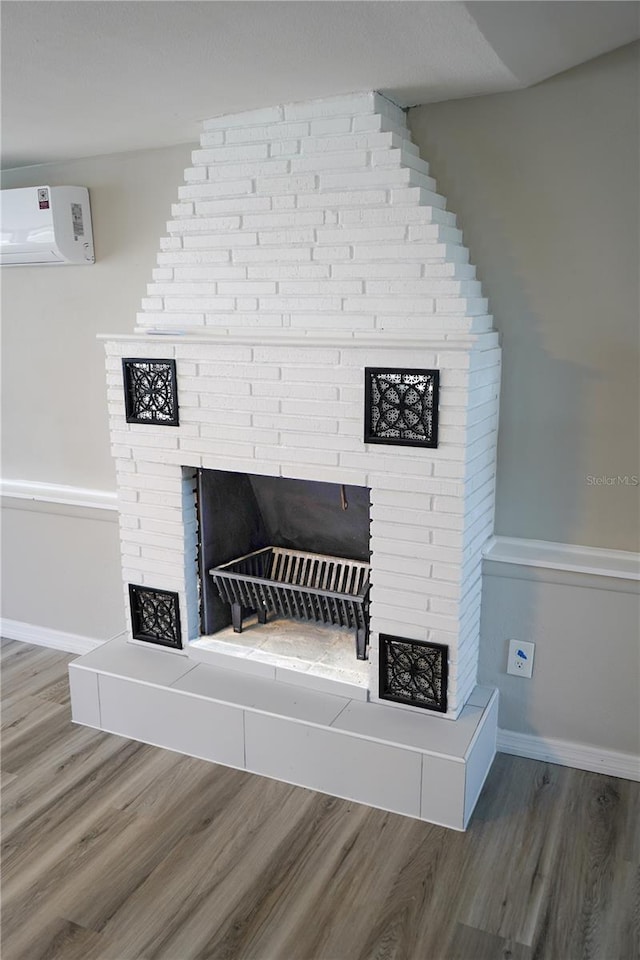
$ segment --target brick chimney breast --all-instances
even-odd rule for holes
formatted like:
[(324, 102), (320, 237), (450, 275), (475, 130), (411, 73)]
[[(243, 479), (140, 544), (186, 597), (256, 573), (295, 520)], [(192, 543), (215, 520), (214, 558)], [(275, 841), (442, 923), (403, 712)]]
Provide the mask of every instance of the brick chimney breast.
[[(179, 193), (133, 335), (105, 337), (112, 452), (116, 458), (125, 603), (128, 611), (132, 588), (148, 621), (172, 618), (171, 654), (192, 657), (201, 641), (198, 526), (194, 493), (195, 472), (202, 469), (362, 486), (370, 489), (370, 700), (378, 700), (380, 663), (396, 653), (419, 656), (422, 643), (446, 647), (447, 718), (458, 718), (477, 681), (482, 549), (493, 530), (500, 363), (498, 338), (462, 235), (410, 137), (404, 112), (378, 93), (370, 92), (269, 108), (208, 120)], [(366, 369), (439, 373), (438, 439), (430, 448), (368, 442), (364, 427)], [(130, 411), (139, 388), (142, 410)], [(132, 378), (124, 394), (123, 365)], [(420, 707), (399, 703), (396, 709), (420, 711)], [(381, 660), (381, 637), (390, 639)]]

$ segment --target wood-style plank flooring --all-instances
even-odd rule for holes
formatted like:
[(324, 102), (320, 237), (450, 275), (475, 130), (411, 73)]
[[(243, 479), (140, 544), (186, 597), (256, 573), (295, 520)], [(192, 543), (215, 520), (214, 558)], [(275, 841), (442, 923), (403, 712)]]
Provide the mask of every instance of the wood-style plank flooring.
[(639, 784), (498, 754), (468, 831), (462, 834), (72, 725), (65, 668), (72, 656), (11, 641), (2, 641), (3, 703), (2, 730), (3, 824), (2, 960), (345, 960), (636, 960), (640, 911)]

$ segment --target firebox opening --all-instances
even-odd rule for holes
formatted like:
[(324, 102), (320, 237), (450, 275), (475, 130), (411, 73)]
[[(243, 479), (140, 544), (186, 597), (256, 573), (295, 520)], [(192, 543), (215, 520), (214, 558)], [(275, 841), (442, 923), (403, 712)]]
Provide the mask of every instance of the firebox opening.
[[(272, 648), (282, 655), (324, 659), (329, 646), (342, 661), (365, 659), (368, 630), (368, 597), (362, 598), (368, 587), (370, 489), (362, 487), (213, 470), (199, 470), (197, 487), (202, 634), (265, 650)], [(279, 582), (265, 590), (241, 579), (243, 573), (264, 575), (267, 568)], [(224, 574), (240, 572), (240, 586), (234, 579), (215, 582), (210, 570), (228, 564)], [(312, 588), (293, 597), (283, 585), (289, 581)], [(340, 591), (353, 593), (353, 600), (334, 598)], [(321, 584), (327, 588), (327, 596), (318, 595), (317, 588)], [(248, 555), (256, 555), (238, 563), (231, 563)], [(329, 566), (322, 557), (334, 558)]]

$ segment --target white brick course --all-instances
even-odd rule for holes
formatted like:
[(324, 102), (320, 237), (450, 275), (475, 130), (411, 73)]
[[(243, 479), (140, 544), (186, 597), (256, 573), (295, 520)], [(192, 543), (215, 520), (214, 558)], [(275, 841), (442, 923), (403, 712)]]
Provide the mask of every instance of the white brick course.
[[(249, 179), (239, 180), (233, 180), (229, 179), (216, 182), (180, 187), (179, 196), (182, 201), (194, 199), (199, 200), (218, 197), (248, 194), (253, 191), (253, 180)], [(186, 203), (173, 205), (172, 212), (173, 216), (179, 217), (185, 213), (175, 212), (175, 207), (185, 208)]]
[(311, 174), (303, 174), (295, 172), (287, 176), (259, 178), (255, 181), (255, 190), (257, 194), (271, 197), (283, 194), (294, 194), (303, 193), (315, 190), (317, 186), (317, 179), (315, 175)]
[(430, 206), (403, 206), (387, 206), (379, 208), (362, 209), (356, 208), (339, 211), (339, 220), (342, 224), (351, 225), (373, 226), (391, 224), (398, 224), (409, 225), (419, 223), (430, 224), (434, 222), (444, 222), (452, 226), (455, 216), (442, 209)]
[(291, 169), (294, 173), (305, 172), (315, 173), (330, 170), (345, 170), (351, 168), (363, 168), (367, 166), (368, 154), (366, 150), (352, 150), (343, 152), (337, 151), (330, 151), (305, 156), (291, 160)]
[(304, 194), (299, 196), (297, 202), (299, 208), (316, 208), (329, 209), (357, 207), (362, 204), (369, 205), (379, 205), (387, 202), (387, 191), (379, 189), (375, 190), (367, 189), (360, 190), (320, 192), (312, 194)]
[(207, 177), (207, 171), (205, 167), (201, 166), (186, 168), (184, 172), (184, 178), (186, 184), (206, 181)]
[(337, 278), (361, 278), (365, 279), (386, 277), (397, 278), (409, 278), (416, 279), (420, 277), (422, 266), (418, 263), (398, 263), (394, 262), (386, 263), (344, 263), (340, 262), (331, 265), (331, 276)]
[(417, 155), (404, 148), (399, 149), (373, 149), (371, 152), (370, 161), (372, 166), (390, 166), (394, 167), (405, 166), (423, 174), (425, 176), (429, 176), (429, 165)]
[(310, 395), (317, 400), (342, 400), (337, 387), (324, 385), (312, 384), (311, 388), (306, 382), (298, 383), (286, 383), (278, 380), (277, 382), (259, 382), (252, 385), (251, 390), (253, 396), (293, 399), (308, 399)]
[(397, 241), (404, 239), (407, 229), (402, 225), (355, 227), (344, 225), (336, 229), (325, 228), (316, 230), (316, 239), (319, 244), (339, 244), (346, 243), (350, 244), (370, 241), (371, 242)]
[(275, 141), (269, 144), (268, 151), (269, 157), (286, 157), (300, 153), (301, 140), (283, 140), (281, 141)]
[(230, 145), (252, 143), (258, 141), (266, 141), (270, 143), (280, 140), (287, 140), (307, 136), (311, 131), (308, 123), (298, 122), (300, 123), (277, 123), (252, 127), (244, 127), (229, 129), (226, 133), (225, 142)]
[(208, 181), (240, 180), (247, 178), (278, 176), (289, 171), (289, 161), (285, 159), (269, 159), (253, 161), (220, 163), (204, 168)]
[(235, 127), (241, 127), (264, 123), (274, 123), (284, 119), (284, 107), (277, 106), (242, 112), (238, 114), (224, 115), (203, 122), (203, 129), (206, 135), (211, 131), (220, 131), (224, 132)]
[(400, 137), (390, 132), (383, 132), (373, 131), (368, 133), (354, 131), (347, 135), (333, 135), (329, 136), (315, 133), (312, 126), (312, 135), (301, 141), (301, 155), (306, 157), (312, 154), (321, 154), (354, 150), (358, 151), (375, 149), (382, 150), (400, 147), (405, 141)]
[(262, 264), (250, 264), (246, 267), (248, 279), (266, 279), (285, 280), (330, 278), (330, 265), (305, 263), (301, 264), (275, 264), (266, 263)]
[[(254, 213), (271, 209), (272, 204), (270, 197), (262, 197), (251, 196), (247, 197), (228, 198), (206, 201), (201, 201), (194, 204), (196, 214), (198, 218), (207, 218), (230, 213)], [(179, 228), (178, 232), (184, 232), (198, 228), (198, 221), (186, 220), (178, 220)]]
[(345, 117), (313, 120), (310, 122), (310, 130), (311, 136), (320, 136), (329, 134), (332, 135), (346, 133), (350, 131), (352, 121), (350, 116)]
[(269, 155), (268, 146), (264, 143), (239, 146), (226, 146), (192, 151), (192, 163), (196, 166), (219, 163), (232, 163), (244, 161), (266, 160)]
[[(226, 216), (217, 218), (206, 218), (200, 215), (196, 218), (192, 219), (169, 221), (167, 225), (167, 229), (169, 233), (182, 234), (189, 232), (207, 233), (214, 233), (217, 231), (224, 231), (240, 227), (240, 216)], [(223, 206), (228, 201), (222, 201)]]
[(299, 229), (260, 231), (258, 234), (258, 242), (262, 245), (266, 245), (273, 244), (282, 246), (292, 244), (312, 244), (315, 239), (315, 232), (313, 228), (297, 228)]
[(181, 313), (209, 311), (212, 312), (232, 310), (235, 306), (235, 301), (233, 298), (215, 297), (165, 297), (164, 302), (166, 309), (169, 313), (174, 312)]
[(262, 247), (243, 247), (233, 251), (233, 259), (235, 263), (271, 262), (278, 263), (285, 261), (311, 261), (311, 247), (285, 246), (280, 247), (270, 246)]
[[(191, 255), (200, 250), (211, 251), (210, 256), (211, 260), (217, 262), (229, 262), (231, 258), (231, 252), (229, 248), (230, 237), (228, 232), (233, 228), (229, 227), (227, 231), (222, 233), (212, 232), (200, 234), (196, 233), (185, 235), (183, 239), (184, 250)], [(249, 246), (257, 244), (257, 233), (242, 231), (234, 234), (234, 249), (243, 246)], [(222, 229), (219, 225), (224, 219), (210, 221), (213, 232)], [(184, 262), (207, 262), (195, 259), (191, 261), (187, 260)]]
[(325, 217), (321, 211), (307, 211), (295, 210), (293, 211), (243, 216), (243, 225), (244, 229), (257, 230), (275, 228), (286, 228), (316, 226), (322, 225)]
[(422, 262), (438, 261), (450, 259), (455, 261), (465, 261), (469, 253), (463, 248), (451, 244), (439, 243), (428, 244), (416, 243), (402, 245), (398, 244), (377, 244), (364, 243), (353, 246), (353, 258), (364, 261), (388, 260), (398, 260), (402, 262), (409, 260), (416, 260)]
[(347, 116), (351, 117), (363, 114), (369, 115), (375, 113), (377, 102), (375, 93), (367, 92), (345, 96), (337, 96), (319, 100), (288, 104), (284, 105), (284, 119), (289, 120), (313, 120)]
[(352, 255), (352, 249), (346, 244), (323, 247), (319, 246), (312, 250), (312, 254), (314, 261), (319, 261), (333, 264), (337, 261), (345, 261), (350, 259)]

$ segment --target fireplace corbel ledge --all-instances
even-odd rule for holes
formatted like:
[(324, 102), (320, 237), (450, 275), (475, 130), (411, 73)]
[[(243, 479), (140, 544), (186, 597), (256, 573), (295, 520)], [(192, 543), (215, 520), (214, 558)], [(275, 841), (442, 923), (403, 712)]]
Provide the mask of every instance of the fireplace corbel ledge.
[(493, 530), (500, 366), (499, 340), (461, 234), (407, 130), (405, 112), (375, 92), (268, 108), (207, 121), (178, 196), (134, 333), (105, 339), (112, 454), (116, 461), (127, 635), (70, 664), (73, 719), (79, 723), (457, 829), (465, 829), (495, 754), (498, 691), (477, 685), (482, 549)]

